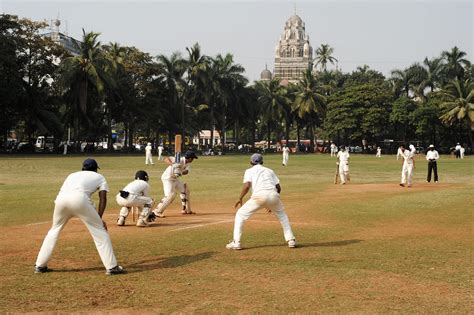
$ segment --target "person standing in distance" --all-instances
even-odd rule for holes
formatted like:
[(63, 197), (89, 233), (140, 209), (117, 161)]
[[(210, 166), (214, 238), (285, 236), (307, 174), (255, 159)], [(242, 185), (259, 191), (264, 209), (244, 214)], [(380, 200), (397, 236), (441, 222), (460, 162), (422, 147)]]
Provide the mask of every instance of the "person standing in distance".
[(415, 150), (413, 147), (412, 150), (407, 150), (403, 144), (400, 146), (401, 156), (403, 159), (402, 169), (401, 182), (399, 185), (403, 187), (407, 184), (409, 188), (412, 186), (412, 179), (413, 173), (415, 166), (414, 158), (415, 154)]
[[(258, 210), (265, 207), (269, 212), (273, 212), (279, 220), (282, 226), (285, 240), (290, 248), (296, 247), (296, 241), (292, 231), (290, 223), (280, 198), (281, 187), (278, 178), (274, 172), (270, 169), (262, 166), (263, 162), (263, 158), (261, 154), (256, 153), (251, 156), (250, 163), (253, 166), (245, 171), (243, 182), (243, 187), (239, 198), (235, 205), (236, 209), (241, 206), (236, 213), (233, 234), (233, 240), (226, 245), (226, 248), (232, 250), (238, 250), (242, 249), (240, 242), (242, 234), (244, 222), (253, 214)], [(252, 194), (250, 198), (246, 203), (242, 205), (244, 196), (252, 189)]]
[(461, 145), (460, 152), (460, 159), (464, 159), (465, 154), (465, 150), (464, 145)]
[(136, 226), (141, 227), (149, 227), (147, 221), (150, 214), (153, 201), (148, 194), (150, 187), (148, 183), (149, 179), (147, 172), (142, 170), (138, 170), (135, 175), (135, 180), (131, 182), (121, 190), (116, 196), (117, 204), (122, 207), (117, 221), (117, 226), (124, 226), (131, 207), (137, 207), (140, 213)]
[(335, 157), (337, 153), (337, 147), (333, 141), (330, 146), (330, 151), (331, 155), (329, 156), (334, 157)]
[(382, 151), (380, 147), (377, 147), (376, 157), (381, 158), (381, 151)]
[(179, 180), (180, 176), (188, 174), (191, 168), (190, 165), (194, 159), (199, 159), (193, 151), (187, 151), (180, 161), (174, 161), (174, 157), (168, 157), (163, 160), (168, 166), (163, 173), (161, 178), (163, 183), (164, 196), (156, 208), (153, 211), (152, 219), (154, 216), (164, 218), (164, 212), (166, 209), (173, 201), (177, 192), (179, 192), (181, 197), (182, 209), (181, 213), (184, 215), (187, 214), (194, 214), (191, 209), (190, 200), (190, 192), (188, 184)]
[(282, 149), (283, 160), (282, 163), (283, 166), (287, 166), (288, 162), (290, 149), (285, 145), (284, 145)]
[(150, 142), (148, 142), (146, 148), (145, 146), (146, 159), (145, 164), (147, 165), (152, 164), (150, 165), (154, 165), (152, 157), (152, 147)]
[(162, 144), (161, 143), (158, 147), (158, 160), (162, 160), (162, 153), (164, 148)]
[(439, 155), (437, 151), (435, 150), (434, 145), (431, 144), (426, 154), (426, 159), (428, 162), (428, 167), (427, 182), (431, 182), (431, 175), (433, 171), (434, 173), (434, 179), (435, 183), (438, 183), (437, 161), (439, 159)]
[[(99, 167), (97, 163), (94, 159), (86, 159), (83, 163), (82, 171), (76, 172), (69, 175), (64, 182), (56, 198), (52, 226), (44, 240), (38, 255), (34, 269), (35, 273), (42, 273), (51, 271), (47, 266), (61, 231), (67, 223), (73, 217), (78, 217), (87, 227), (93, 238), (103, 264), (105, 266), (107, 275), (112, 275), (124, 273), (125, 271), (122, 267), (118, 265), (113, 250), (111, 241), (108, 233), (106, 224), (102, 219), (103, 214), (106, 207), (107, 199), (108, 186), (104, 177), (96, 172)], [(99, 206), (96, 212), (94, 205), (91, 199), (91, 195), (98, 190), (99, 192)]]
[(338, 161), (336, 162), (339, 167), (339, 173), (341, 181), (341, 185), (344, 185), (349, 179), (349, 160), (350, 156), (344, 145), (340, 145), (340, 150), (337, 154), (337, 159)]

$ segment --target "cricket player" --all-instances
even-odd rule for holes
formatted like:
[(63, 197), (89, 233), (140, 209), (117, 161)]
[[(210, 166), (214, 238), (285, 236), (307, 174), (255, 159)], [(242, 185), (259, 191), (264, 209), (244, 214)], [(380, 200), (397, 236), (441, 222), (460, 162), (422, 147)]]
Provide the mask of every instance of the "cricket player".
[[(76, 172), (69, 175), (64, 182), (56, 198), (52, 226), (44, 240), (38, 255), (34, 269), (35, 273), (42, 273), (52, 271), (47, 266), (61, 231), (67, 223), (73, 217), (77, 217), (86, 225), (93, 238), (103, 264), (105, 266), (107, 275), (112, 275), (124, 273), (125, 271), (122, 267), (118, 265), (113, 250), (111, 241), (108, 233), (106, 224), (102, 219), (103, 214), (106, 207), (108, 187), (107, 183), (104, 177), (97, 173), (98, 165), (94, 159), (86, 159), (83, 163), (82, 171)], [(99, 192), (99, 206), (96, 212), (94, 205), (91, 199), (91, 195), (98, 190)]]
[(426, 154), (426, 159), (428, 162), (428, 167), (427, 182), (431, 182), (431, 175), (433, 171), (434, 173), (434, 179), (435, 183), (438, 183), (437, 162), (438, 158), (439, 160), (439, 155), (437, 151), (435, 150), (434, 145), (431, 144), (428, 149), (427, 153)]
[[(227, 249), (236, 250), (242, 249), (240, 243), (244, 222), (253, 214), (258, 210), (265, 207), (269, 212), (273, 212), (279, 220), (282, 226), (285, 240), (290, 248), (296, 247), (296, 241), (292, 231), (288, 217), (280, 198), (281, 187), (278, 178), (274, 172), (270, 169), (262, 166), (263, 162), (263, 158), (261, 154), (256, 153), (251, 156), (250, 163), (253, 166), (245, 171), (243, 182), (243, 187), (239, 198), (235, 205), (236, 209), (241, 206), (236, 213), (234, 226), (233, 239), (226, 246)], [(252, 188), (252, 194), (250, 198), (246, 203), (242, 205), (242, 201), (244, 197)]]
[(330, 151), (331, 155), (329, 156), (334, 157), (335, 157), (337, 153), (337, 147), (333, 141), (330, 146)]
[(464, 159), (465, 153), (465, 149), (463, 145), (462, 144), (459, 153), (460, 151), (460, 158), (463, 159)]
[(153, 201), (148, 194), (150, 186), (148, 182), (149, 178), (147, 172), (142, 170), (138, 170), (135, 175), (135, 180), (126, 185), (116, 196), (117, 204), (122, 207), (117, 221), (117, 226), (124, 226), (131, 207), (137, 207), (140, 213), (136, 226), (141, 227), (148, 227), (147, 219), (151, 211)]
[(350, 156), (344, 145), (340, 145), (340, 150), (337, 154), (337, 162), (336, 162), (339, 167), (339, 174), (341, 181), (341, 185), (344, 185), (349, 179), (349, 160)]
[(156, 209), (153, 210), (154, 215), (163, 219), (164, 215), (163, 213), (166, 209), (173, 201), (177, 192), (179, 191), (182, 205), (182, 214), (194, 214), (191, 209), (190, 200), (190, 192), (188, 184), (179, 180), (180, 176), (188, 174), (191, 168), (190, 165), (194, 159), (198, 159), (194, 151), (187, 151), (180, 161), (175, 163), (174, 157), (166, 157), (164, 161), (168, 166), (163, 173), (161, 178), (163, 183), (164, 196), (161, 200)]
[(402, 152), (400, 148), (400, 146), (397, 150), (397, 156), (396, 154), (397, 162), (402, 155)]
[(376, 157), (381, 158), (381, 148), (379, 147), (377, 147)]
[(413, 145), (410, 145), (411, 149), (412, 150), (407, 150), (404, 145), (400, 146), (401, 155), (403, 162), (402, 169), (401, 182), (399, 185), (403, 187), (406, 185), (409, 187), (413, 186), (412, 185), (412, 179), (413, 173), (415, 166), (414, 158), (416, 150), (415, 149)]
[(146, 148), (145, 146), (146, 159), (145, 164), (147, 165), (152, 164), (150, 165), (154, 165), (152, 157), (152, 147), (150, 142), (148, 142)]
[(285, 144), (282, 149), (282, 153), (283, 157), (282, 165), (285, 166), (288, 164), (289, 154), (290, 150)]
[(163, 145), (161, 143), (158, 147), (158, 160), (162, 160), (162, 153), (164, 149)]

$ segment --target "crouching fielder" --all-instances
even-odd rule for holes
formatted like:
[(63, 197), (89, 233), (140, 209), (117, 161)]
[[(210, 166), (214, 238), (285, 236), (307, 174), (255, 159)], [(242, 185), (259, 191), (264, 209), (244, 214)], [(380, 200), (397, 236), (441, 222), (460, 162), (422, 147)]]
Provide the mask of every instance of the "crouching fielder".
[(137, 207), (140, 212), (139, 218), (136, 225), (139, 227), (145, 227), (149, 226), (147, 220), (150, 214), (153, 201), (148, 195), (149, 187), (148, 181), (149, 179), (147, 172), (140, 170), (135, 173), (135, 180), (131, 182), (120, 191), (116, 196), (116, 200), (119, 206), (122, 206), (117, 222), (118, 226), (125, 226), (125, 221), (130, 211), (131, 207)]
[[(285, 240), (290, 248), (296, 247), (296, 241), (292, 231), (288, 217), (285, 211), (279, 195), (281, 189), (278, 178), (272, 170), (262, 166), (263, 162), (263, 157), (259, 154), (253, 154), (251, 157), (251, 163), (252, 167), (246, 170), (243, 181), (244, 185), (238, 201), (235, 205), (236, 208), (241, 205), (235, 216), (235, 220), (233, 236), (233, 240), (226, 245), (226, 249), (237, 250), (241, 249), (240, 243), (244, 222), (253, 214), (258, 210), (265, 207), (269, 212), (273, 212), (279, 220), (282, 226)], [(242, 199), (247, 193), (252, 188), (252, 193), (251, 197), (246, 203), (242, 205)]]
[(341, 181), (341, 185), (347, 184), (346, 183), (346, 181), (350, 180), (349, 173), (349, 159), (350, 157), (349, 152), (347, 152), (344, 145), (340, 145), (340, 150), (337, 155), (338, 162), (337, 162), (339, 166), (339, 173)]
[(166, 209), (173, 201), (177, 192), (179, 191), (182, 205), (182, 214), (195, 214), (191, 211), (190, 198), (190, 192), (188, 184), (179, 180), (180, 176), (189, 174), (190, 166), (194, 159), (199, 159), (193, 151), (187, 151), (180, 161), (176, 162), (173, 157), (168, 157), (163, 160), (169, 165), (163, 173), (161, 178), (163, 183), (164, 196), (161, 200), (156, 209), (153, 210), (154, 215), (158, 217), (164, 217), (164, 212)]

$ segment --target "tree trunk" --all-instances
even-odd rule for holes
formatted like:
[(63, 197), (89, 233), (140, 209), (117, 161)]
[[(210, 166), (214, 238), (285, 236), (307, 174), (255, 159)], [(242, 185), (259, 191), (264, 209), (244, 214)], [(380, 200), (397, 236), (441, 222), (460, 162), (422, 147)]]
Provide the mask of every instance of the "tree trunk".
[(301, 143), (300, 142), (300, 124), (298, 120), (296, 121), (297, 127), (297, 145), (296, 152), (299, 152)]
[(270, 141), (271, 134), (270, 122), (270, 120), (267, 125), (267, 148), (270, 149), (270, 143), (271, 139)]
[(112, 144), (112, 117), (110, 109), (108, 109), (107, 118), (108, 132), (107, 147), (109, 152), (111, 152), (113, 151)]
[(213, 150), (214, 146), (214, 130), (215, 126), (214, 117), (214, 109), (212, 105), (211, 104), (211, 109), (210, 113), (211, 119), (211, 124), (210, 137), (211, 147)]

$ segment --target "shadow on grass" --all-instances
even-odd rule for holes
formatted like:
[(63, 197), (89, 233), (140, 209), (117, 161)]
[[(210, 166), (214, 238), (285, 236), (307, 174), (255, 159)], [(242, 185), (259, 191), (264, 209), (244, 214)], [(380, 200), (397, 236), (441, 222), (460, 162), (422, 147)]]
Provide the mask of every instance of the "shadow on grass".
[(128, 273), (135, 273), (150, 270), (169, 268), (175, 268), (194, 263), (203, 260), (211, 258), (217, 252), (206, 252), (193, 255), (186, 255), (174, 256), (166, 258), (154, 258), (140, 261), (135, 263), (129, 264), (126, 267)]
[[(297, 248), (315, 247), (330, 247), (345, 246), (363, 242), (363, 240), (355, 239), (351, 240), (347, 240), (335, 241), (328, 242), (312, 243), (299, 243), (297, 244)], [(282, 244), (272, 244), (270, 245), (263, 245), (251, 247), (247, 247), (244, 249), (253, 249), (271, 247), (277, 247), (286, 246)]]

